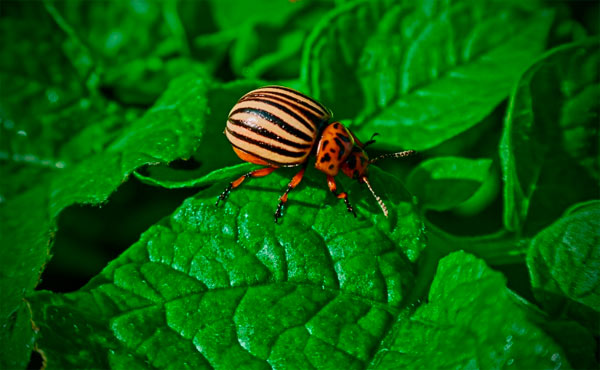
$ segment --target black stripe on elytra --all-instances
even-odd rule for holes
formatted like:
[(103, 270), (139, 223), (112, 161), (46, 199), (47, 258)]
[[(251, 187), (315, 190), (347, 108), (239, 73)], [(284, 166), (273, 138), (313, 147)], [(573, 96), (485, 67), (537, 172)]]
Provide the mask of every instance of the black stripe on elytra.
[[(310, 111), (315, 117), (322, 116), (330, 116), (329, 112), (323, 112), (311, 105), (305, 102), (300, 100), (294, 96), (282, 92), (272, 91), (257, 91), (243, 97), (240, 101), (243, 101), (250, 97), (255, 96), (266, 97), (275, 99), (276, 98), (281, 101), (286, 101), (288, 104), (293, 102), (297, 104), (298, 106)], [(286, 98), (290, 100), (287, 100), (281, 98)], [(288, 101), (291, 100), (292, 102)]]
[[(303, 116), (302, 118), (311, 123), (311, 132), (316, 128), (320, 127), (323, 122), (327, 121), (328, 117), (323, 117), (323, 112), (316, 112), (316, 110), (307, 108), (306, 105), (299, 104), (300, 102), (290, 97), (294, 101), (290, 101), (282, 98), (284, 95), (277, 93), (254, 93), (246, 96), (241, 99), (240, 102), (251, 100), (266, 102), (259, 98), (262, 98), (276, 101), (289, 105), (285, 108), (291, 109), (293, 113), (297, 115), (299, 114)], [(293, 116), (297, 119), (300, 120), (297, 116)]]
[(285, 166), (289, 166), (289, 164), (277, 162), (270, 159), (265, 158), (261, 156), (250, 152), (246, 149), (239, 147), (241, 146), (236, 145), (233, 143), (231, 143), (232, 146), (245, 153), (249, 154), (258, 158), (272, 165)]
[(271, 85), (269, 86), (265, 86), (265, 88), (270, 88), (282, 90), (289, 92), (293, 94), (298, 95), (314, 103), (322, 109), (324, 113), (329, 113), (329, 110), (320, 103), (312, 98), (293, 89), (281, 86), (275, 85)]
[[(231, 135), (243, 141), (260, 147), (264, 149), (280, 155), (292, 158), (299, 158), (307, 155), (307, 153), (303, 151), (301, 152), (294, 152), (278, 147), (272, 145), (258, 140), (253, 139), (243, 135), (237, 133), (227, 128), (227, 132)], [(255, 154), (250, 152), (247, 150), (245, 150), (252, 154)]]
[(261, 109), (247, 107), (243, 107), (231, 112), (230, 117), (231, 117), (238, 113), (249, 113), (254, 114), (276, 125), (285, 131), (292, 135), (304, 140), (308, 142), (312, 142), (313, 138), (292, 126), (286, 123), (278, 117), (268, 112)]
[(303, 144), (291, 141), (281, 137), (278, 135), (264, 128), (251, 123), (252, 122), (245, 122), (241, 120), (233, 119), (229, 118), (229, 123), (235, 126), (241, 127), (257, 134), (258, 135), (275, 140), (280, 143), (289, 146), (300, 149), (310, 149), (312, 145), (308, 144)]
[(286, 113), (291, 116), (295, 119), (305, 127), (309, 129), (310, 131), (315, 132), (316, 127), (318, 121), (312, 120), (312, 121), (305, 117), (298, 116), (298, 113), (274, 101), (274, 99), (263, 99), (251, 96), (250, 96), (243, 99), (243, 101), (255, 101), (264, 103), (274, 107)]

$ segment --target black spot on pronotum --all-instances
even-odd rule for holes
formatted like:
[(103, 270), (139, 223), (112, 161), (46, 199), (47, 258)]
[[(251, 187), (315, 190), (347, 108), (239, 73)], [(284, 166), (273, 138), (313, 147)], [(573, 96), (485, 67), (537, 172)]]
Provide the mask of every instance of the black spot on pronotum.
[(337, 132), (336, 136), (343, 141), (347, 143), (351, 141), (350, 140), (346, 135), (342, 135), (338, 133)]
[(338, 155), (338, 159), (341, 160), (342, 156), (344, 155), (345, 151), (344, 147), (342, 143), (338, 138), (334, 138), (335, 143), (337, 144), (340, 150)]
[(338, 160), (341, 160), (345, 152), (345, 150), (343, 146), (340, 146), (340, 150), (338, 154)]
[(356, 161), (356, 156), (354, 155), (350, 155), (347, 161), (348, 167), (351, 169), (355, 169), (356, 167), (357, 162)]
[(329, 166), (328, 168), (330, 169), (330, 170), (334, 168), (334, 165), (332, 164), (330, 165)]
[(331, 158), (327, 152), (320, 160), (321, 163), (325, 162), (329, 162), (331, 159)]
[(336, 129), (340, 128), (339, 127), (339, 123), (336, 123), (332, 126)]

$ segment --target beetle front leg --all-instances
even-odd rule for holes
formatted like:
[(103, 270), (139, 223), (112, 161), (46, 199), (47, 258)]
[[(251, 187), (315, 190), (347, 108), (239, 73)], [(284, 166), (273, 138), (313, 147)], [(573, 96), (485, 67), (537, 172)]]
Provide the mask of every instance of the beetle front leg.
[(329, 190), (339, 199), (343, 199), (346, 205), (348, 212), (351, 212), (356, 218), (356, 214), (348, 199), (348, 196), (346, 192), (337, 193), (337, 187), (333, 176), (328, 175), (327, 178)]
[(281, 212), (284, 205), (287, 201), (288, 193), (296, 187), (300, 183), (302, 179), (307, 166), (307, 162), (306, 161), (301, 170), (293, 177), (284, 193), (279, 199), (280, 200), (278, 205), (274, 216), (275, 218), (275, 222), (277, 224), (278, 218), (282, 216)]
[(237, 179), (231, 182), (219, 196), (215, 204), (216, 207), (221, 200), (225, 201), (232, 190), (238, 187), (243, 183), (246, 178), (254, 178), (267, 176), (277, 169), (277, 167), (267, 167), (261, 169), (255, 170), (247, 173), (243, 175)]

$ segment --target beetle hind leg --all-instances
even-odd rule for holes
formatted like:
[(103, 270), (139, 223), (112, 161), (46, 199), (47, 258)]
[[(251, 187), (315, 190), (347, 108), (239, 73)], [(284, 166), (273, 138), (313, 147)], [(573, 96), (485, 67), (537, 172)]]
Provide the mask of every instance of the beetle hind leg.
[(337, 193), (337, 188), (334, 177), (329, 175), (328, 174), (327, 178), (329, 190), (339, 199), (343, 199), (345, 203), (347, 210), (355, 216), (353, 217), (357, 217), (356, 213), (354, 209), (350, 203), (348, 199), (348, 194), (345, 192)]
[(284, 205), (287, 201), (288, 193), (296, 187), (300, 183), (302, 179), (307, 166), (307, 162), (306, 161), (302, 168), (292, 179), (288, 185), (286, 190), (283, 195), (279, 199), (279, 203), (276, 210), (274, 216), (276, 224), (278, 220), (282, 215), (282, 209)]
[(267, 176), (277, 169), (277, 167), (266, 167), (249, 172), (245, 174), (233, 181), (229, 183), (229, 184), (225, 189), (219, 196), (214, 206), (218, 206), (219, 202), (226, 200), (232, 190), (238, 187), (243, 183), (246, 178), (254, 178)]

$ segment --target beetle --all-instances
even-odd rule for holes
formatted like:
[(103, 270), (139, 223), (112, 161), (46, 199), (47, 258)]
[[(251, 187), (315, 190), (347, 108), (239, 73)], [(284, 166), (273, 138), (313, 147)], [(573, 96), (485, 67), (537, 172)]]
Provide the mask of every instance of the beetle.
[(368, 165), (378, 160), (389, 157), (400, 158), (412, 155), (416, 151), (410, 150), (383, 155), (370, 160), (364, 148), (375, 142), (373, 138), (363, 143), (347, 128), (340, 122), (329, 122), (333, 116), (330, 110), (315, 100), (293, 89), (287, 87), (271, 85), (254, 90), (242, 96), (230, 111), (224, 133), (239, 158), (245, 161), (266, 167), (249, 172), (231, 182), (218, 197), (215, 206), (226, 199), (232, 190), (237, 188), (248, 178), (255, 178), (267, 176), (280, 167), (303, 166), (291, 180), (279, 201), (274, 217), (276, 223), (282, 215), (282, 209), (288, 199), (288, 195), (301, 181), (311, 156), (316, 156), (315, 168), (326, 174), (329, 190), (338, 198), (344, 200), (347, 210), (357, 217), (354, 209), (350, 203), (346, 192), (338, 192), (334, 177), (341, 171), (346, 175), (366, 184), (387, 218), (388, 211), (383, 201), (374, 191), (368, 179)]

